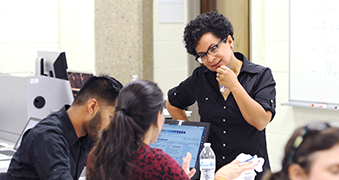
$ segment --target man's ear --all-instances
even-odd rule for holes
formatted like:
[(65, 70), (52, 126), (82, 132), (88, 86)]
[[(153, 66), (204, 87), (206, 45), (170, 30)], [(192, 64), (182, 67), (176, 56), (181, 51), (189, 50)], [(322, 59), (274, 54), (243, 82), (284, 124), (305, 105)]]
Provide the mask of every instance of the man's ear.
[(89, 115), (94, 116), (98, 110), (99, 108), (99, 104), (97, 100), (95, 99), (91, 99), (87, 101), (86, 109), (88, 114), (91, 114)]
[(307, 179), (307, 175), (304, 169), (298, 164), (294, 163), (295, 164), (290, 165), (288, 169), (288, 173), (290, 180), (303, 180)]

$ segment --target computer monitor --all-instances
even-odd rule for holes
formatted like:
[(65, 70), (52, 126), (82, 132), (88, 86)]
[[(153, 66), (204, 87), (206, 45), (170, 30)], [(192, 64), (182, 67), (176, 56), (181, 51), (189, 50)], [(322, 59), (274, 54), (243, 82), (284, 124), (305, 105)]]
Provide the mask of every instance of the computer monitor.
[(151, 147), (155, 148), (159, 148), (168, 154), (173, 158), (182, 166), (182, 158), (185, 157), (187, 152), (189, 152), (193, 155), (190, 163), (190, 167), (197, 168), (199, 156), (201, 151), (204, 146), (203, 144), (207, 141), (209, 132), (210, 124), (206, 122), (184, 121), (177, 121), (169, 119), (166, 119), (161, 131), (156, 142), (150, 144)]
[(67, 67), (68, 69), (67, 64), (65, 52), (61, 51), (39, 51), (37, 52), (36, 67), (36, 75), (42, 75), (61, 79), (68, 80)]
[(200, 175), (199, 174), (199, 157), (200, 153), (204, 146), (204, 143), (207, 142), (210, 128), (210, 123), (206, 122), (186, 121), (178, 121), (170, 119), (166, 119), (161, 131), (156, 142), (149, 145), (154, 148), (159, 148), (169, 155), (174, 159), (175, 159), (181, 166), (183, 162), (182, 158), (185, 157), (187, 152), (191, 152), (192, 158), (190, 164), (190, 168), (194, 168), (198, 170), (195, 175), (190, 179), (198, 179)]

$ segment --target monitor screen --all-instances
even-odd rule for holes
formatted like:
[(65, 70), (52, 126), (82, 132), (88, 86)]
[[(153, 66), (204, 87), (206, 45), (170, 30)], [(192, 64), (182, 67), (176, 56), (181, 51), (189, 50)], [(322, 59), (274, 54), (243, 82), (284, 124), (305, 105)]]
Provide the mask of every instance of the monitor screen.
[(199, 122), (192, 122), (194, 121), (187, 122), (185, 121), (181, 123), (177, 121), (171, 120), (166, 120), (156, 142), (149, 145), (154, 148), (159, 148), (168, 154), (173, 158), (182, 166), (182, 158), (185, 157), (187, 152), (189, 152), (193, 155), (190, 163), (190, 167), (198, 168), (198, 165), (200, 152), (203, 147), (203, 143), (207, 141), (208, 137), (209, 129), (209, 123)]
[(36, 62), (36, 75), (42, 75), (61, 79), (68, 80), (67, 67), (68, 69), (67, 64), (65, 52), (59, 51), (38, 51), (37, 54), (38, 56)]

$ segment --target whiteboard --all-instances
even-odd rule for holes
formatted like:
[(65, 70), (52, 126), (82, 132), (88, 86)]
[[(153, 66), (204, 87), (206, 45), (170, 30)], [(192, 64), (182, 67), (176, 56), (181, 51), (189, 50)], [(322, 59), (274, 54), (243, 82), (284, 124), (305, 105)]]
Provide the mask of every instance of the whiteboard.
[(339, 0), (290, 0), (290, 78), (289, 101), (292, 102), (302, 103), (306, 106), (316, 103), (328, 104), (330, 106), (337, 107), (339, 104)]

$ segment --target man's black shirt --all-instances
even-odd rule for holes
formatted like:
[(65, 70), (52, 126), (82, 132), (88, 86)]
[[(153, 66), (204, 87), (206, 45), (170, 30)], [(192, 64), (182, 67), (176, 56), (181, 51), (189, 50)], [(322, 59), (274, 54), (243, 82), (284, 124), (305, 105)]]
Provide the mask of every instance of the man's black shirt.
[(31, 130), (25, 133), (21, 145), (13, 157), (7, 172), (7, 180), (14, 179), (78, 179), (86, 163), (87, 155), (93, 146), (93, 142), (89, 139), (88, 135), (78, 138), (66, 111), (70, 107), (66, 105), (58, 111), (51, 114), (40, 122)]

